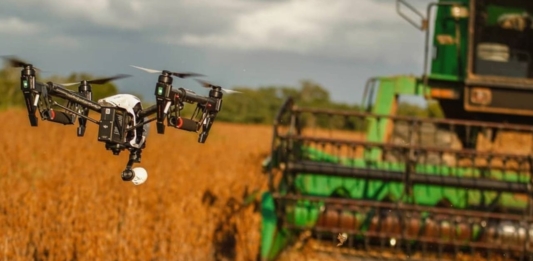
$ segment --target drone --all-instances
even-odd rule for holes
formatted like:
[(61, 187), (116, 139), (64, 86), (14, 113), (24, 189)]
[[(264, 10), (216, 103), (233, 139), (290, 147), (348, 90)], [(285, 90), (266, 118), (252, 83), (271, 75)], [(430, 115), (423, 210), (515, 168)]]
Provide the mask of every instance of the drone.
[[(129, 151), (129, 159), (121, 175), (122, 180), (138, 185), (143, 184), (147, 178), (147, 171), (141, 167), (132, 168), (135, 163), (140, 163), (142, 151), (145, 147), (151, 121), (156, 121), (157, 134), (165, 134), (165, 127), (170, 127), (181, 130), (198, 133), (198, 143), (205, 143), (217, 115), (221, 110), (223, 93), (239, 93), (201, 80), (197, 80), (204, 88), (210, 88), (208, 96), (203, 96), (184, 88), (172, 88), (173, 77), (184, 78), (205, 76), (197, 73), (183, 73), (164, 70), (155, 70), (132, 65), (131, 66), (149, 73), (159, 73), (155, 88), (156, 104), (143, 109), (141, 101), (138, 97), (130, 94), (117, 94), (94, 101), (92, 97), (92, 85), (103, 84), (130, 76), (123, 73), (112, 77), (60, 84), (52, 82), (43, 83), (36, 80), (36, 71), (41, 71), (33, 65), (11, 56), (5, 58), (11, 67), (21, 68), (20, 86), (28, 113), (29, 120), (31, 127), (37, 127), (39, 120), (35, 113), (39, 112), (41, 120), (66, 125), (74, 125), (78, 119), (77, 136), (83, 137), (86, 129), (87, 121), (93, 122), (98, 125), (98, 141), (104, 143), (106, 150), (111, 151), (115, 156), (126, 150)], [(181, 112), (187, 104), (196, 104), (196, 108), (190, 117), (182, 117)], [(99, 119), (90, 117), (89, 111), (99, 113)], [(78, 91), (71, 90), (65, 87), (78, 85)], [(59, 103), (57, 99), (66, 100), (66, 104)]]

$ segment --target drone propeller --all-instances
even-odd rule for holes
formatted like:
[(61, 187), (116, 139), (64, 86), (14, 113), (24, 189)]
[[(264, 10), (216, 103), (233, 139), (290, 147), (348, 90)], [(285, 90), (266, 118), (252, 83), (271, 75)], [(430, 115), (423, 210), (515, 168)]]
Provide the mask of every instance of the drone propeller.
[(10, 67), (17, 68), (23, 68), (27, 66), (32, 66), (35, 70), (43, 72), (42, 71), (42, 70), (38, 68), (33, 66), (32, 64), (25, 61), (15, 56), (2, 56), (2, 58), (8, 62), (8, 66)]
[[(206, 76), (201, 74), (188, 72), (189, 73), (172, 72), (168, 72), (172, 75), (180, 78), (195, 77), (195, 76), (197, 77)], [(139, 67), (140, 66), (129, 65), (132, 67), (145, 71), (149, 73), (162, 73), (165, 71)]]
[[(85, 81), (86, 83), (91, 84), (104, 84), (115, 80), (130, 77), (132, 75), (120, 74), (115, 76), (104, 78), (96, 79)], [(61, 84), (61, 85), (66, 86), (70, 86), (79, 84), (84, 81), (83, 80), (81, 81)]]
[(210, 88), (220, 88), (223, 92), (228, 93), (241, 93), (243, 92), (227, 89), (225, 89), (219, 86), (211, 84), (211, 83), (205, 81), (199, 80), (197, 78), (196, 82), (197, 80), (203, 87)]

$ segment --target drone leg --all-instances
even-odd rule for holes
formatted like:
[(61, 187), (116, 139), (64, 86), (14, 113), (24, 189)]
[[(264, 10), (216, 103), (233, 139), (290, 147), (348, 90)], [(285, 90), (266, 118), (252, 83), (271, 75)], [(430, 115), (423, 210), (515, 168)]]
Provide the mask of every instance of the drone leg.
[[(80, 116), (78, 120), (79, 124), (79, 125), (77, 129), (77, 136), (81, 137), (84, 136), (85, 131), (86, 127), (87, 119), (81, 117)], [(83, 112), (84, 116), (88, 117), (88, 109), (85, 108)]]
[(32, 126), (38, 126), (38, 119), (36, 115), (36, 106), (33, 100), (32, 96), (30, 92), (25, 92), (24, 95), (24, 97), (28, 113), (28, 115), (31, 127)]
[(38, 119), (36, 115), (34, 114), (29, 114), (28, 117), (29, 115), (30, 125), (33, 126), (38, 126)]
[(214, 120), (214, 116), (210, 116), (206, 118), (206, 121), (203, 126), (203, 130), (200, 134), (198, 138), (198, 142), (201, 143), (205, 143), (206, 140), (208, 136), (209, 132)]

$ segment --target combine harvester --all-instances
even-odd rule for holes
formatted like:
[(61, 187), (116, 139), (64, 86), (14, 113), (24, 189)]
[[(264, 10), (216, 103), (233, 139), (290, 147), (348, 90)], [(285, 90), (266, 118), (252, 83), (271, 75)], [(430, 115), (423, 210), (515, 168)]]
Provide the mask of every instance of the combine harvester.
[[(294, 246), (303, 235), (309, 235), (317, 250), (332, 250), (360, 258), (355, 260), (476, 260), (533, 260), (532, 192), (533, 86), (533, 69), (531, 62), (533, 51), (532, 23), (528, 13), (533, 13), (533, 2), (513, 0), (477, 0), (441, 1), (430, 4), (419, 26), (402, 13), (402, 8), (413, 8), (403, 0), (397, 0), (398, 13), (425, 33), (424, 72), (421, 77), (401, 76), (371, 78), (366, 88), (365, 100), (371, 104), (363, 111), (353, 112), (299, 107), (289, 98), (279, 111), (275, 122), (271, 156), (265, 164), (269, 175), (269, 191), (262, 196), (262, 225), (261, 260), (275, 260), (287, 247)], [(396, 116), (397, 102), (400, 95), (416, 95), (439, 102), (445, 118)], [(346, 241), (338, 247), (338, 235), (347, 235)], [(354, 127), (363, 130), (359, 138), (354, 132)], [(435, 21), (430, 19), (431, 10), (436, 12)], [(432, 35), (429, 29), (430, 21), (434, 22)]]

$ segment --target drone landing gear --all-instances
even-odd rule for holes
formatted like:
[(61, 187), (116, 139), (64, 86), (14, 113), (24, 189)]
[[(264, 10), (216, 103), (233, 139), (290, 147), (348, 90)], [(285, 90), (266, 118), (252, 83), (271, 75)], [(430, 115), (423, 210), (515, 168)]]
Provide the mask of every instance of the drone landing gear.
[(125, 169), (122, 173), (121, 177), (123, 181), (130, 181), (136, 185), (139, 185), (145, 182), (147, 178), (147, 173), (145, 169), (140, 167), (132, 168), (133, 164), (136, 163), (140, 163), (141, 155), (142, 150), (134, 148), (130, 150), (130, 154), (128, 162)]

